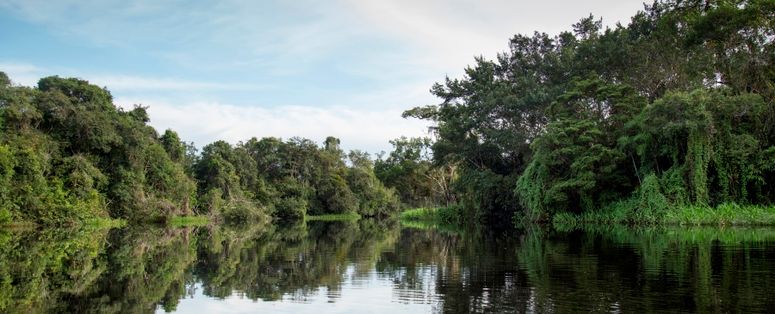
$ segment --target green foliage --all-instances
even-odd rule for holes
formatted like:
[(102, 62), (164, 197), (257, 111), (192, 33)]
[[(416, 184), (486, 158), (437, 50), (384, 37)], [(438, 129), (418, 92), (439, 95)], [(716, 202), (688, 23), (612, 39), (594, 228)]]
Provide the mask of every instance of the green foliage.
[(9, 86), (11, 85), (11, 81), (10, 79), (5, 72), (0, 71), (0, 88), (4, 88)]
[(3, 130), (0, 140), (0, 162), (2, 166), (2, 179), (0, 183), (0, 200), (12, 220), (52, 224), (67, 224), (102, 217), (123, 218), (133, 220), (152, 220), (188, 212), (193, 205), (194, 184), (178, 161), (171, 159), (153, 129), (147, 125), (148, 118), (143, 106), (127, 112), (114, 106), (109, 92), (80, 79), (48, 77), (40, 80), (37, 88), (18, 87), (7, 85), (0, 88), (0, 126)]
[(432, 166), (429, 153), (431, 143), (429, 138), (410, 138), (403, 137), (389, 141), (394, 149), (384, 158), (384, 154), (379, 156), (374, 165), (374, 171), (377, 177), (387, 186), (396, 189), (402, 203), (411, 206), (429, 205), (435, 203), (431, 181), (428, 176)]
[(360, 215), (353, 213), (347, 214), (327, 214), (315, 216), (306, 216), (306, 221), (340, 221), (357, 220), (362, 219)]
[(638, 202), (636, 207), (634, 220), (638, 221), (651, 220), (655, 220), (660, 218), (667, 213), (670, 208), (667, 198), (662, 194), (660, 183), (656, 176), (652, 174), (648, 174), (644, 179), (638, 191)]
[(769, 196), (768, 188), (762, 184), (773, 174), (768, 168), (758, 166), (767, 163), (765, 150), (773, 141), (766, 133), (768, 115), (772, 105), (765, 103), (760, 96), (750, 94), (728, 95), (723, 91), (708, 91), (698, 90), (691, 93), (672, 93), (650, 105), (631, 126), (637, 127), (639, 134), (633, 138), (645, 171), (664, 171), (663, 177), (672, 176), (672, 184), (667, 186), (676, 187), (679, 175), (685, 177), (682, 187), (673, 193), (685, 194), (686, 200), (699, 205), (733, 202), (745, 203), (756, 202), (768, 203), (774, 201)]
[(682, 207), (676, 210), (668, 212), (664, 219), (665, 223), (685, 225), (714, 225), (718, 226), (731, 225), (771, 225), (775, 224), (775, 207), (771, 206), (763, 206), (749, 205), (743, 206), (735, 204), (725, 203), (715, 207), (699, 206), (695, 205)]
[(205, 226), (211, 223), (207, 216), (177, 216), (172, 218), (166, 222), (168, 226), (177, 227)]
[(488, 170), (476, 171), (471, 169), (463, 168), (457, 180), (453, 185), (458, 192), (462, 195), (460, 202), (461, 210), (459, 211), (461, 215), (460, 219), (494, 225), (509, 221), (519, 209), (518, 201), (513, 192), (512, 182), (516, 181), (514, 174), (506, 176), (498, 174)]
[(726, 203), (769, 205), (775, 203), (773, 160), (775, 101), (775, 52), (772, 18), (775, 7), (768, 1), (713, 1), (657, 1), (632, 17), (629, 24), (606, 29), (592, 16), (583, 18), (568, 31), (553, 37), (538, 32), (532, 36), (516, 35), (509, 41), (509, 49), (492, 62), (478, 57), (462, 79), (447, 79), (431, 88), (441, 103), (407, 110), (403, 116), (431, 120), (436, 141), (431, 145), (434, 165), (459, 165), (460, 173), (453, 185), (468, 219), (495, 221), (510, 216), (517, 222), (582, 220), (657, 222), (674, 209), (688, 207), (713, 208)]
[(224, 141), (218, 141), (204, 147), (200, 158), (195, 165), (196, 177), (199, 184), (198, 189), (200, 197), (204, 206), (200, 207), (200, 212), (219, 217), (226, 221), (234, 223), (242, 223), (259, 219), (267, 214), (260, 204), (254, 199), (254, 195), (250, 189), (255, 183), (255, 163), (244, 149), (234, 148), (228, 143)]
[(648, 4), (627, 23), (604, 29), (601, 21), (590, 15), (556, 36), (540, 33), (514, 36), (495, 61), (477, 57), (461, 79), (448, 78), (430, 88), (441, 103), (407, 110), (402, 116), (431, 120), (434, 141), (427, 138), (401, 138), (391, 141), (395, 149), (373, 162), (368, 154), (356, 151), (345, 153), (338, 138), (328, 136), (321, 146), (307, 139), (253, 138), (235, 145), (220, 140), (203, 147), (201, 155), (170, 129), (159, 135), (149, 124), (147, 107), (117, 108), (109, 91), (77, 78), (45, 77), (33, 88), (14, 85), (4, 72), (0, 77), (0, 221), (66, 224), (97, 218), (162, 221), (178, 215), (199, 214), (239, 223), (271, 216), (280, 220), (299, 220), (309, 214), (352, 214), (379, 217), (397, 213), (401, 206), (454, 207), (454, 219), (495, 224), (506, 221), (566, 221), (570, 217), (603, 217), (607, 221), (659, 221), (677, 208), (715, 208), (722, 204), (769, 205), (775, 203), (775, 47), (772, 41), (775, 6), (769, 1), (665, 1)]
[(11, 214), (7, 209), (11, 204), (11, 194), (13, 187), (13, 179), (15, 172), (16, 162), (12, 152), (8, 146), (0, 145), (0, 206), (3, 210), (3, 216), (6, 217)]
[(635, 199), (630, 199), (613, 204), (602, 210), (585, 212), (581, 214), (577, 214), (566, 212), (559, 213), (553, 216), (551, 225), (560, 230), (570, 230), (588, 225), (609, 225), (613, 224), (630, 225), (684, 225), (707, 226), (768, 226), (775, 225), (775, 207), (771, 206), (724, 204), (713, 207), (695, 205), (672, 207), (662, 212), (655, 213), (643, 210)]
[(399, 203), (394, 191), (385, 187), (376, 177), (371, 159), (367, 154), (356, 152), (350, 154), (351, 166), (347, 164), (338, 139), (329, 136), (321, 149), (310, 140), (294, 138), (286, 142), (271, 138), (255, 139), (234, 146), (222, 140), (204, 146), (199, 156), (192, 144), (182, 141), (176, 132), (167, 129), (160, 137), (148, 123), (147, 107), (139, 106), (127, 112), (114, 106), (109, 92), (86, 81), (73, 78), (46, 77), (40, 80), (37, 88), (17, 87), (4, 82), (0, 87), (0, 196), (1, 223), (25, 221), (48, 224), (70, 224), (96, 218), (114, 217), (137, 221), (170, 221), (174, 216), (197, 214), (210, 216), (213, 220), (240, 223), (264, 219), (271, 215), (282, 220), (300, 220), (307, 214), (354, 213), (366, 216), (386, 216), (398, 211)]
[(359, 201), (358, 213), (371, 217), (378, 216), (382, 217), (390, 215), (397, 212), (400, 207), (400, 201), (393, 189), (388, 189), (376, 176), (373, 163), (368, 154), (357, 151), (352, 151), (348, 156), (351, 166), (348, 170), (347, 175), (347, 181), (348, 185)]
[(186, 153), (186, 149), (184, 143), (180, 139), (177, 133), (173, 130), (167, 129), (164, 134), (160, 137), (160, 141), (164, 149), (167, 153), (172, 161), (178, 162), (182, 161)]
[(436, 214), (437, 208), (414, 208), (416, 209), (411, 209), (403, 211), (400, 215), (400, 219), (405, 220), (434, 220)]
[(316, 204), (320, 206), (318, 210), (313, 210), (312, 213), (324, 213), (320, 211), (324, 209), (328, 212), (338, 214), (355, 212), (357, 208), (357, 201), (354, 194), (349, 188), (345, 179), (337, 173), (330, 173), (322, 178), (316, 189), (317, 195)]
[[(305, 139), (295, 138), (285, 142), (275, 138), (251, 139), (233, 146), (222, 141), (205, 146), (201, 156), (194, 165), (196, 177), (199, 183), (199, 193), (202, 204), (200, 211), (216, 216), (231, 217), (225, 220), (237, 221), (270, 215), (282, 221), (303, 219), (307, 214), (317, 215), (330, 214), (357, 214), (365, 216), (386, 216), (398, 211), (399, 204), (394, 192), (383, 185), (375, 176), (372, 161), (366, 153), (352, 151), (347, 157), (339, 148), (339, 140), (329, 136), (324, 147), (320, 148), (313, 142)], [(350, 166), (345, 163), (345, 158), (349, 158)]]
[(445, 224), (458, 225), (463, 225), (464, 219), (463, 221), (461, 211), (464, 209), (460, 206), (454, 205), (455, 206), (440, 207), (437, 212), (438, 220)]
[[(534, 156), (532, 162), (540, 165), (532, 166), (531, 176), (519, 181), (518, 188), (526, 190), (524, 195), (532, 195), (539, 192), (540, 208), (551, 208), (566, 209), (577, 212), (594, 208), (598, 202), (595, 198), (602, 197), (606, 189), (619, 181), (627, 181), (617, 178), (618, 165), (624, 158), (623, 154), (605, 143), (604, 132), (598, 129), (595, 122), (587, 120), (561, 120), (549, 125), (545, 134), (533, 142)], [(540, 169), (546, 173), (532, 173)], [(534, 192), (528, 191), (532, 189), (541, 191)], [(543, 186), (543, 188), (532, 186), (533, 185)]]
[(288, 177), (282, 179), (275, 188), (278, 196), (272, 201), (274, 206), (274, 216), (282, 220), (296, 220), (304, 218), (309, 206), (308, 187), (298, 181)]
[(414, 222), (428, 222), (446, 225), (461, 226), (464, 224), (463, 215), (461, 206), (447, 206), (449, 207), (426, 208), (419, 208), (402, 211), (399, 217), (401, 221)]

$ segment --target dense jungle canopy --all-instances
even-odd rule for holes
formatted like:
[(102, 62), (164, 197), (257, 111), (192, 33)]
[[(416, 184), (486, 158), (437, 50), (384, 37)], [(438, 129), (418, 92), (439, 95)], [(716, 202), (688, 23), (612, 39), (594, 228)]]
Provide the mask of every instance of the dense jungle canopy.
[(371, 159), (363, 152), (353, 151), (346, 154), (339, 147), (339, 140), (330, 136), (322, 147), (307, 139), (295, 138), (285, 141), (275, 138), (251, 139), (234, 145), (221, 141), (208, 144), (198, 154), (192, 143), (183, 142), (174, 131), (168, 130), (160, 135), (150, 126), (146, 108), (138, 106), (131, 110), (124, 110), (115, 106), (108, 91), (78, 78), (45, 77), (33, 88), (12, 85), (3, 73), (0, 100), (0, 220), (60, 224), (102, 217), (120, 218), (132, 221), (164, 220), (174, 216), (194, 214), (209, 215), (217, 219), (243, 222), (273, 216), (280, 219), (297, 219), (307, 214), (355, 213), (365, 216), (387, 215), (399, 209), (399, 202), (393, 190), (385, 188), (375, 176)]
[(548, 221), (559, 215), (603, 214), (624, 222), (654, 222), (677, 207), (707, 208), (731, 204), (772, 206), (775, 194), (775, 0), (669, 0), (646, 5), (625, 25), (603, 28), (601, 20), (589, 15), (561, 34), (515, 35), (495, 61), (478, 57), (461, 78), (447, 78), (430, 90), (442, 103), (408, 109), (403, 116), (433, 121), (432, 138), (400, 138), (393, 141), (394, 151), (372, 158), (362, 151), (343, 152), (338, 139), (329, 136), (321, 147), (309, 139), (252, 138), (234, 145), (221, 140), (204, 146), (200, 152), (170, 129), (159, 135), (150, 125), (145, 106), (127, 110), (114, 106), (109, 91), (76, 78), (45, 77), (34, 88), (15, 85), (4, 73), (0, 77), (0, 222), (25, 221), (57, 225), (92, 218), (121, 218), (133, 221), (162, 220), (181, 215), (208, 215), (219, 220), (241, 222), (271, 217), (282, 220), (300, 219), (309, 214), (392, 215), (403, 207), (448, 206), (462, 219), (484, 223)]
[(432, 92), (442, 100), (441, 104), (414, 108), (403, 115), (433, 121), (436, 140), (432, 146), (434, 165), (456, 165), (458, 174), (454, 188), (458, 194), (463, 216), (494, 222), (515, 218), (519, 221), (546, 221), (559, 214), (609, 213), (626, 221), (657, 219), (673, 208), (685, 206), (715, 206), (726, 203), (770, 205), (775, 199), (775, 0), (655, 1), (633, 16), (628, 24), (602, 29), (602, 22), (591, 15), (574, 24), (572, 30), (552, 36), (548, 34), (516, 35), (509, 42), (509, 47), (494, 60), (476, 59), (462, 78), (449, 78), (433, 86)]

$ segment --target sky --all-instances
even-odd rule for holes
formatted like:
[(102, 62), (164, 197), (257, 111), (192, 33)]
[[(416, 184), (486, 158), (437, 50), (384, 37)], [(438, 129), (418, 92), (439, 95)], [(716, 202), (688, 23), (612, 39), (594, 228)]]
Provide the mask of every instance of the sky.
[(110, 90), (117, 105), (128, 109), (136, 105), (148, 106), (152, 126), (161, 132), (169, 128), (178, 132), (183, 140), (194, 142), (199, 147), (220, 139), (234, 143), (254, 137), (305, 137), (321, 143), (328, 135), (340, 137), (344, 149), (359, 149), (374, 153), (391, 150), (389, 140), (402, 136), (427, 136), (428, 121), (401, 118), (401, 112), (412, 107), (440, 103), (428, 90), (446, 77), (459, 78), (476, 55), (491, 59), (506, 49), (509, 38), (516, 34), (531, 34), (535, 31), (557, 34), (590, 13), (603, 19), (604, 25), (627, 24), (630, 17), (643, 7), (642, 0), (536, 1), (514, 0), (435, 0), (219, 1), (99, 0), (85, 1), (0, 0), (0, 67), (16, 84), (34, 86), (39, 78), (51, 75), (82, 78)]

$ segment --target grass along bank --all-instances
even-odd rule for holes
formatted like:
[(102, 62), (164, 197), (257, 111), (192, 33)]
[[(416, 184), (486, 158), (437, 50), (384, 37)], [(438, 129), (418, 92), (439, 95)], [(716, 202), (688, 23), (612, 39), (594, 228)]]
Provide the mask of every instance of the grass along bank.
[(343, 221), (358, 220), (362, 217), (356, 213), (347, 213), (345, 214), (335, 214), (313, 215), (309, 215), (305, 216), (305, 221)]
[(210, 224), (210, 219), (206, 216), (175, 216), (164, 222), (167, 226), (178, 227), (200, 226), (204, 226)]
[(127, 226), (127, 222), (125, 219), (105, 218), (93, 218), (91, 219), (86, 219), (82, 224), (89, 227), (104, 228), (119, 228)]
[[(61, 228), (82, 227), (102, 229), (103, 228), (120, 228), (126, 226), (128, 222), (124, 219), (110, 218), (90, 218), (79, 221), (68, 221), (56, 226), (56, 227)], [(52, 227), (50, 226), (44, 225), (31, 221), (9, 221), (0, 222), (0, 228), (23, 229), (34, 229), (43, 226)]]
[(727, 203), (715, 207), (694, 205), (673, 208), (660, 212), (636, 211), (624, 206), (614, 206), (608, 210), (592, 211), (579, 214), (575, 214), (566, 212), (555, 214), (551, 221), (554, 226), (566, 228), (584, 224), (611, 224), (634, 225), (681, 225), (704, 226), (770, 226), (775, 225), (775, 206), (749, 205), (740, 205), (732, 203)]
[(420, 208), (410, 209), (402, 212), (399, 217), (402, 222), (431, 222), (435, 223), (456, 225), (460, 224), (462, 215), (460, 206), (452, 205), (454, 206), (431, 208)]

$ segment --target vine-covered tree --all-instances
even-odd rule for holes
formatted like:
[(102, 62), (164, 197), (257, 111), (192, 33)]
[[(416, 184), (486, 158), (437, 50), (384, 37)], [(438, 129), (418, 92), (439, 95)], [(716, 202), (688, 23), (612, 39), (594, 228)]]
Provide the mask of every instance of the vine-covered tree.
[(664, 208), (692, 205), (711, 206), (726, 202), (746, 204), (770, 204), (775, 201), (773, 164), (775, 107), (775, 47), (775, 5), (771, 0), (657, 1), (636, 14), (628, 24), (603, 29), (601, 21), (591, 16), (581, 19), (571, 30), (552, 37), (543, 33), (513, 36), (508, 49), (492, 62), (479, 57), (460, 79), (448, 79), (430, 89), (442, 103), (407, 110), (403, 116), (432, 120), (437, 141), (432, 145), (434, 164), (458, 164), (460, 174), (454, 185), (468, 216), (494, 221), (514, 215), (527, 220), (545, 220), (561, 212), (578, 213), (624, 209), (633, 220), (641, 215), (644, 194), (666, 202)]

